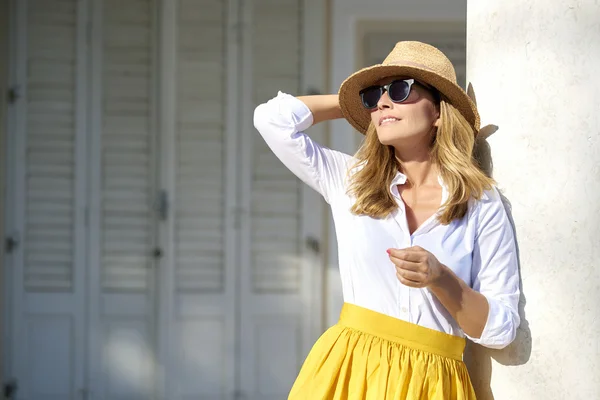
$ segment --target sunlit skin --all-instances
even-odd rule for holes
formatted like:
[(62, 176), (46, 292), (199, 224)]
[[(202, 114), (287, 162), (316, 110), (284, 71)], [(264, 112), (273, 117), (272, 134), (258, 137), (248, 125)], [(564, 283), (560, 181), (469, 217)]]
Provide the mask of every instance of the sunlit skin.
[[(424, 160), (428, 159), (428, 153), (433, 133), (439, 122), (439, 112), (434, 97), (431, 92), (419, 84), (415, 82), (407, 99), (401, 103), (394, 103), (388, 95), (387, 91), (381, 96), (376, 109), (371, 111), (371, 120), (376, 128), (379, 140), (383, 144), (396, 147), (397, 156), (411, 159), (418, 155)], [(406, 77), (393, 77), (379, 80), (375, 85), (383, 85), (399, 79), (406, 79)]]

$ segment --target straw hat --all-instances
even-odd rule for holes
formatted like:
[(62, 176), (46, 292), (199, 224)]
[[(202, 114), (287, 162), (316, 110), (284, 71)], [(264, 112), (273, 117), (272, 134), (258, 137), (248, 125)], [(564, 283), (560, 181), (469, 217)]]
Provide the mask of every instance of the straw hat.
[(342, 84), (339, 91), (339, 102), (344, 117), (360, 132), (365, 134), (371, 120), (370, 111), (364, 108), (360, 98), (359, 91), (386, 77), (397, 76), (405, 76), (427, 84), (435, 88), (461, 113), (477, 132), (480, 127), (480, 118), (476, 106), (464, 90), (457, 84), (455, 70), (449, 59), (438, 49), (428, 44), (412, 41), (403, 41), (398, 43), (382, 63), (362, 69), (348, 77)]

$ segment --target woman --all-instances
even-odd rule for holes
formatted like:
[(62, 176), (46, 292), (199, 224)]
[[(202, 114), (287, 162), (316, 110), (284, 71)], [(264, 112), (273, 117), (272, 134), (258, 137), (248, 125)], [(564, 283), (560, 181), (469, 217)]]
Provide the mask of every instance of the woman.
[[(453, 65), (437, 48), (418, 42), (399, 42), (383, 63), (357, 71), (342, 84), (338, 95), (295, 97), (282, 93), (256, 109), (254, 119), (256, 127), (272, 150), (291, 171), (322, 195), (331, 207), (336, 227), (344, 301), (339, 323), (325, 332), (311, 350), (290, 393), (291, 399), (476, 399), (462, 356), (466, 337), (487, 347), (503, 348), (513, 341), (519, 322), (518, 310), (519, 284), (515, 246), (512, 229), (493, 181), (481, 172), (472, 157), (475, 136), (479, 128), (479, 115), (473, 102), (457, 84)], [(355, 157), (320, 146), (302, 132), (313, 124), (343, 116), (366, 138)]]

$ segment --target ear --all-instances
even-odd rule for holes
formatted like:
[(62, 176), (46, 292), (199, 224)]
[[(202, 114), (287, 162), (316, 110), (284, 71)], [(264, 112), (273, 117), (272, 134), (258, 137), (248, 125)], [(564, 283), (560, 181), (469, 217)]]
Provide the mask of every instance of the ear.
[(438, 103), (434, 103), (434, 115), (436, 119), (434, 122), (433, 126), (437, 128), (441, 125), (440, 117), (441, 113), (441, 106), (440, 102), (436, 102)]

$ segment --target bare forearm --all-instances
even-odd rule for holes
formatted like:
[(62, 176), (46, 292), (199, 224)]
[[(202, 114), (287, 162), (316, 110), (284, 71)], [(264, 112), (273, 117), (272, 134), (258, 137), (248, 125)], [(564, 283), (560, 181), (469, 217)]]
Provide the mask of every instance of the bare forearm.
[(429, 289), (449, 312), (464, 332), (468, 335), (474, 338), (480, 338), (488, 318), (489, 308), (487, 300), (482, 294), (472, 289), (449, 268), (442, 265), (443, 270), (442, 274), (435, 284), (429, 286)]
[(320, 95), (304, 96), (298, 97), (312, 112), (314, 121), (313, 125), (323, 121), (342, 118), (342, 114), (339, 105), (338, 95)]

